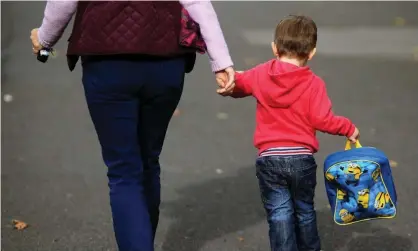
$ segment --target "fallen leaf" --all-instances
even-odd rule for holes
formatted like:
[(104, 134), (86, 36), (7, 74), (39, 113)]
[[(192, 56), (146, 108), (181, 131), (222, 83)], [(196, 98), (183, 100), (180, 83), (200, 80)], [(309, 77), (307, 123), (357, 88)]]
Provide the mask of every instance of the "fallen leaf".
[(221, 120), (229, 119), (228, 118), (228, 114), (226, 113), (221, 112), (217, 114), (217, 118)]
[(389, 163), (391, 167), (397, 167), (398, 165), (398, 163), (396, 161), (392, 160), (390, 160)]
[(415, 60), (418, 61), (418, 46), (416, 46), (415, 48), (414, 46), (413, 55)]
[(400, 17), (396, 17), (394, 20), (394, 24), (397, 26), (404, 26), (406, 24), (406, 20), (404, 18)]
[(180, 114), (180, 110), (178, 109), (176, 109), (173, 114), (173, 116), (179, 116)]
[(13, 101), (13, 96), (10, 94), (6, 94), (3, 96), (3, 100), (8, 103)]
[(240, 242), (244, 241), (244, 238), (242, 237), (238, 237), (238, 239)]
[(13, 220), (14, 228), (18, 230), (23, 230), (27, 228), (28, 226), (28, 224), (22, 221), (17, 220)]
[(51, 58), (57, 58), (58, 56), (58, 51), (54, 49), (55, 50), (52, 50), (50, 54)]

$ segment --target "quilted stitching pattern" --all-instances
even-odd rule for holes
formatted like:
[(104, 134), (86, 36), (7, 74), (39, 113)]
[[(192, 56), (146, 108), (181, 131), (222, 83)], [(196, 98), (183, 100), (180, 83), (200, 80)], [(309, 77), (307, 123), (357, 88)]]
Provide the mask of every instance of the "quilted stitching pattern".
[(89, 2), (79, 2), (79, 6), (74, 24), (73, 32), (70, 39), (68, 54), (73, 55), (90, 55), (113, 54), (136, 53), (144, 53), (154, 55), (165, 55), (178, 54), (183, 51), (179, 45), (179, 40), (181, 13), (182, 8), (179, 2), (175, 2), (171, 1), (167, 2), (159, 1), (152, 2), (141, 1), (125, 2), (117, 1), (113, 2), (109, 1), (102, 2), (93, 1)]

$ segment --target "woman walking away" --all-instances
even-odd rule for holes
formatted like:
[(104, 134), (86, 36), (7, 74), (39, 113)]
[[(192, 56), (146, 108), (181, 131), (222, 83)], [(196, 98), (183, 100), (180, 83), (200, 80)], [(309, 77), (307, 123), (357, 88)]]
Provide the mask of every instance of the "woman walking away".
[(234, 74), (233, 65), (215, 12), (210, 1), (183, 0), (179, 2), (173, 1), (48, 1), (46, 7), (41, 27), (30, 32), (35, 55), (41, 50), (52, 48), (62, 35), (72, 16), (76, 13), (74, 24), (67, 51), (69, 67), (72, 71), (81, 56), (84, 89), (90, 115), (95, 127), (101, 147), (104, 161), (108, 168), (108, 176), (110, 192), (110, 200), (117, 243), (120, 251), (153, 251), (154, 239), (159, 217), (160, 193), (160, 169), (159, 158), (169, 122), (182, 94), (185, 72), (190, 71), (194, 63), (195, 49), (181, 46), (182, 14), (186, 10), (194, 21), (199, 24), (201, 33), (207, 49), (212, 69), (217, 79), (228, 79), (228, 83), (220, 88), (221, 92), (228, 92), (233, 89)]

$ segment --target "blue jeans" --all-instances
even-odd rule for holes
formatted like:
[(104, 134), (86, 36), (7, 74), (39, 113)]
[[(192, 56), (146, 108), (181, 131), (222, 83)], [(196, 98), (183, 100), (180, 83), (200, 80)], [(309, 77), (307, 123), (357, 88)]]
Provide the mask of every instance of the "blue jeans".
[(83, 82), (88, 108), (100, 142), (103, 158), (108, 170), (107, 174), (110, 191), (110, 202), (116, 239), (120, 251), (154, 251), (154, 239), (159, 217), (160, 195), (160, 168), (159, 159), (169, 122), (182, 94), (184, 77), (185, 63), (184, 58), (161, 59), (152, 58), (94, 57), (83, 61)]
[(269, 226), (269, 232), (271, 251), (320, 251), (320, 241), (317, 228), (316, 215), (314, 208), (314, 195), (316, 184), (316, 173), (317, 165), (312, 155), (295, 155), (293, 156), (267, 156), (258, 158), (256, 162), (257, 175), (261, 192), (262, 201), (267, 214), (267, 218)]

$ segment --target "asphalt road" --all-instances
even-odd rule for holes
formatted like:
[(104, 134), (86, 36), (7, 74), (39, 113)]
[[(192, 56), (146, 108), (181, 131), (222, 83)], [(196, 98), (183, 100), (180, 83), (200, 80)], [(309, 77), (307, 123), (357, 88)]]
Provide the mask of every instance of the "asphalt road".
[[(412, 47), (418, 32), (417, 2), (222, 2), (216, 2), (215, 5), (237, 68), (244, 69), (271, 57), (268, 30), (272, 34), (277, 21), (289, 13), (303, 13), (313, 16), (319, 27), (318, 55), (311, 63), (312, 68), (325, 79), (336, 111), (353, 119), (362, 132), (362, 144), (381, 148), (396, 163), (393, 168), (399, 199), (398, 215), (396, 219), (367, 222), (347, 227), (336, 226), (332, 220), (325, 195), (321, 168), (318, 173), (319, 180), (316, 200), (323, 251), (418, 251), (418, 173), (416, 168), (418, 116), (416, 110), (418, 106), (418, 63)], [(57, 45), (58, 55), (46, 64), (37, 63), (31, 52), (29, 31), (40, 24), (44, 6), (43, 2), (1, 2), (2, 38), (2, 71), (1, 80), (2, 96), (9, 95), (1, 104), (2, 136), (2, 194), (2, 251), (97, 251), (116, 250), (112, 229), (105, 167), (102, 162), (98, 143), (84, 100), (79, 67), (71, 74), (66, 67), (65, 50), (66, 38)], [(193, 73), (187, 76), (185, 91), (179, 107), (180, 114), (173, 118), (162, 156), (163, 201), (161, 222), (156, 243), (158, 251), (233, 251), (268, 250), (267, 228), (260, 202), (253, 164), (256, 152), (252, 145), (255, 103), (253, 99), (235, 100), (218, 97), (215, 93), (215, 83), (205, 56), (200, 56)], [(326, 155), (343, 147), (344, 138), (321, 135), (321, 151), (316, 155), (319, 164)], [(25, 221), (30, 227), (23, 231), (14, 230), (11, 223), (13, 219)]]

